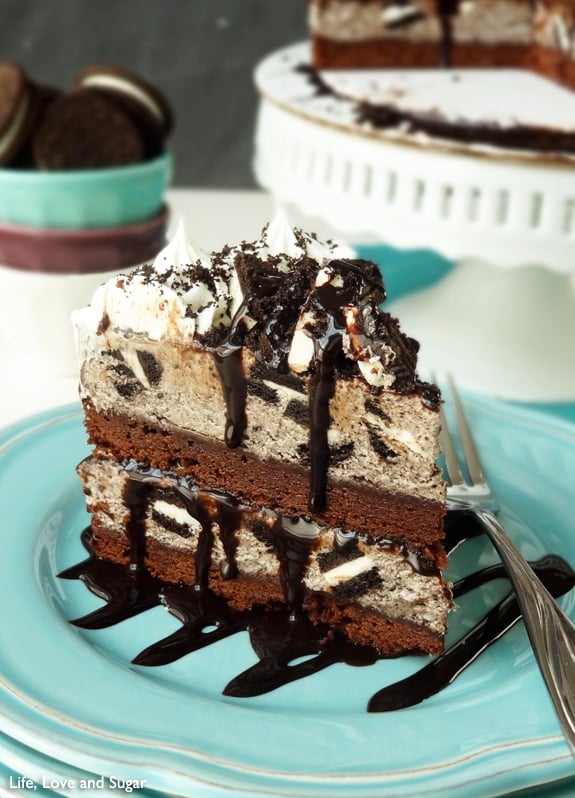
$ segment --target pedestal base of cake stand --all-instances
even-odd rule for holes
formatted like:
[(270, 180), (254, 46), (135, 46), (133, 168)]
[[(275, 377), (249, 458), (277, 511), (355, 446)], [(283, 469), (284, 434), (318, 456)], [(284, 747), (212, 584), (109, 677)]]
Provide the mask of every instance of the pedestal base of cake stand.
[(501, 268), (476, 259), (467, 259), (459, 262), (447, 276), (431, 287), (407, 296), (388, 306), (387, 310), (399, 318), (404, 329), (421, 342), (419, 371), (424, 378), (433, 374), (440, 380), (450, 373), (463, 388), (504, 399), (530, 402), (575, 401), (575, 283), (572, 276), (551, 271), (541, 266)]

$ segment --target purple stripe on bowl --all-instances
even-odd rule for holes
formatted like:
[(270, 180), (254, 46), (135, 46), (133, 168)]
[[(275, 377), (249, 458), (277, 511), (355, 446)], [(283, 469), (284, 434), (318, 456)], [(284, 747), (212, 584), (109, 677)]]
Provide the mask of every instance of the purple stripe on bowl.
[(81, 274), (113, 271), (140, 264), (152, 259), (165, 246), (168, 217), (168, 208), (164, 205), (159, 213), (144, 221), (122, 226), (80, 230), (69, 230), (29, 227), (0, 222), (0, 264), (22, 270), (48, 273), (71, 274)]

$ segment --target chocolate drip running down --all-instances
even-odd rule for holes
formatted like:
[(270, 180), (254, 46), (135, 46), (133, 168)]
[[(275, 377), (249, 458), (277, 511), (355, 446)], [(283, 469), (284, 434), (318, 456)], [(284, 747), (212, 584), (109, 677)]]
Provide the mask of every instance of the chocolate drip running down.
[(320, 513), (326, 508), (326, 503), (330, 450), (328, 442), (328, 432), (330, 424), (329, 403), (335, 394), (336, 364), (342, 350), (343, 336), (347, 329), (344, 308), (354, 306), (359, 307), (367, 301), (382, 301), (385, 296), (382, 282), (374, 283), (366, 279), (367, 275), (362, 261), (333, 260), (327, 267), (341, 278), (341, 286), (336, 287), (335, 280), (326, 282), (314, 289), (304, 310), (311, 312), (316, 322), (305, 326), (314, 342), (314, 361), (309, 390), (310, 430), (309, 442), (310, 454), (310, 487), (309, 508), (312, 513)]
[[(316, 285), (319, 265), (311, 259), (303, 256), (288, 272), (279, 270), (276, 256), (263, 261), (251, 254), (239, 259), (238, 268), (245, 297), (233, 320), (226, 341), (214, 350), (214, 359), (220, 378), (226, 405), (225, 443), (231, 448), (240, 447), (246, 426), (247, 381), (242, 364), (242, 347), (249, 347), (261, 364), (280, 373), (289, 373), (288, 360), (289, 346), (301, 315), (309, 317), (303, 329), (313, 342), (314, 356), (308, 370), (310, 480), (308, 505), (311, 513), (321, 513), (326, 506), (330, 450), (327, 433), (330, 425), (329, 402), (333, 398), (337, 377), (345, 374), (355, 360), (342, 354), (343, 336), (347, 333), (350, 337), (355, 357), (360, 358), (368, 351), (373, 354), (381, 351), (383, 339), (396, 351), (396, 361), (390, 367), (395, 379), (394, 387), (398, 392), (419, 391), (425, 404), (432, 406), (432, 391), (415, 377), (416, 344), (401, 333), (394, 319), (378, 310), (386, 296), (380, 272), (375, 265), (363, 260), (332, 260), (325, 267), (325, 273), (332, 278)], [(346, 311), (356, 313), (352, 330), (345, 316)]]
[(335, 393), (335, 378), (334, 361), (341, 348), (341, 334), (331, 328), (324, 346), (314, 341), (316, 365), (311, 378), (309, 391), (310, 427), (309, 443), (310, 455), (310, 485), (309, 508), (312, 513), (321, 513), (326, 507), (326, 501), (330, 450), (328, 442), (328, 433), (330, 422), (329, 403)]
[(230, 448), (235, 448), (240, 445), (247, 424), (246, 411), (247, 385), (241, 359), (241, 347), (223, 346), (214, 355), (214, 360), (221, 381), (226, 407), (226, 419), (224, 437), (226, 445)]
[[(258, 662), (232, 679), (222, 691), (225, 695), (243, 698), (259, 695), (318, 672), (336, 662), (353, 666), (368, 666), (382, 658), (378, 649), (349, 643), (343, 636), (323, 624), (315, 625), (301, 612), (295, 614), (286, 608), (272, 609), (257, 607), (244, 611), (232, 609), (226, 601), (207, 588), (173, 585), (154, 578), (143, 567), (135, 570), (100, 558), (91, 553), (87, 559), (59, 574), (62, 579), (81, 579), (90, 590), (108, 603), (85, 617), (70, 621), (80, 628), (94, 630), (109, 627), (162, 603), (183, 624), (177, 631), (148, 647), (135, 657), (134, 663), (143, 666), (163, 666), (241, 631), (248, 631)], [(417, 704), (448, 686), (492, 644), (521, 619), (520, 611), (514, 596), (511, 592), (489, 610), (483, 619), (441, 655), (407, 678), (384, 687), (372, 696), (366, 709), (370, 712), (391, 711)], [(575, 572), (561, 557), (550, 555), (532, 563), (532, 568), (554, 597), (562, 596), (575, 586)], [(496, 579), (507, 578), (502, 565), (495, 565), (466, 576), (454, 585), (456, 597)], [(479, 533), (463, 514), (452, 513), (447, 516), (450, 545), (454, 546)], [(86, 530), (81, 538), (90, 553), (90, 531)], [(466, 612), (461, 606), (456, 612)]]
[(125, 492), (124, 499), (129, 512), (129, 518), (126, 525), (126, 533), (128, 537), (130, 546), (130, 567), (131, 571), (139, 570), (144, 564), (146, 553), (145, 528), (145, 516), (148, 509), (149, 484), (129, 480)]
[[(183, 479), (152, 468), (147, 468), (133, 461), (125, 464), (125, 472), (128, 477), (124, 493), (124, 500), (130, 512), (127, 528), (130, 541), (130, 569), (134, 571), (141, 568), (145, 557), (145, 529), (146, 517), (152, 486), (163, 487), (169, 481), (172, 489), (182, 501), (188, 514), (199, 522), (201, 528), (195, 555), (195, 585), (201, 589), (207, 588), (212, 561), (212, 554), (214, 541), (213, 524), (217, 525), (225, 556), (219, 567), (222, 576), (226, 579), (234, 579), (238, 574), (236, 556), (237, 542), (236, 535), (240, 528), (252, 525), (255, 511), (241, 507), (233, 495), (217, 490), (200, 490)], [(305, 590), (303, 579), (308, 563), (311, 551), (317, 540), (317, 533), (314, 527), (303, 522), (303, 530), (298, 530), (296, 525), (270, 514), (265, 525), (269, 544), (278, 557), (280, 582), (290, 617), (298, 617), (302, 611)], [(263, 520), (258, 517), (260, 528)]]
[(440, 42), (440, 65), (446, 68), (451, 67), (451, 54), (453, 42), (452, 17), (458, 13), (459, 7), (459, 0), (436, 0), (437, 10), (440, 20), (442, 34)]

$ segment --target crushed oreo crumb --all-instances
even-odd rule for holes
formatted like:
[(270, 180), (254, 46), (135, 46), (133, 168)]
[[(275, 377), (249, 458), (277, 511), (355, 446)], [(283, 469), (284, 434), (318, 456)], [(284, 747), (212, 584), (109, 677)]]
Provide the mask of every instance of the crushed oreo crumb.
[(136, 395), (144, 390), (144, 386), (137, 380), (133, 371), (123, 361), (119, 361), (108, 364), (107, 369), (110, 373), (116, 375), (116, 379), (113, 379), (113, 384), (118, 394), (124, 398), (129, 399)]
[(370, 413), (380, 418), (387, 423), (392, 423), (392, 419), (388, 414), (384, 412), (378, 402), (370, 399), (366, 399), (365, 404), (365, 409), (367, 413)]
[(261, 399), (266, 402), (271, 404), (275, 404), (279, 403), (279, 396), (276, 390), (270, 387), (260, 380), (249, 380), (247, 383), (247, 393)]
[(303, 63), (295, 66), (295, 72), (306, 76), (309, 82), (313, 87), (317, 96), (333, 96), (334, 93), (330, 86), (323, 80), (319, 72), (312, 66), (304, 63)]
[(328, 551), (318, 553), (316, 560), (319, 568), (322, 573), (333, 569), (345, 563), (363, 556), (363, 552), (354, 547), (347, 550), (343, 553), (335, 549)]
[(114, 386), (118, 394), (124, 398), (129, 399), (133, 397), (139, 393), (143, 390), (143, 386), (138, 382), (125, 382), (127, 383), (115, 382)]
[(309, 425), (309, 407), (307, 403), (296, 399), (291, 399), (287, 405), (284, 412), (284, 416), (291, 418), (302, 426), (307, 428)]
[(369, 438), (372, 449), (385, 461), (396, 458), (398, 455), (378, 434), (373, 428), (373, 427), (366, 422), (364, 422), (368, 429)]
[(441, 400), (441, 396), (439, 388), (434, 384), (426, 383), (422, 383), (421, 387), (422, 403), (429, 409), (437, 411), (439, 408)]
[(383, 581), (377, 568), (375, 567), (358, 575), (333, 587), (332, 591), (338, 599), (350, 600), (366, 593), (382, 585)]
[(251, 530), (257, 540), (264, 544), (269, 551), (273, 551), (273, 541), (267, 526), (261, 522), (255, 521), (252, 526)]
[(299, 460), (300, 465), (306, 468), (309, 467), (311, 462), (309, 445), (307, 443), (303, 443), (298, 445), (296, 450), (297, 456)]
[(293, 373), (289, 371), (285, 373), (279, 373), (266, 367), (264, 364), (257, 363), (251, 373), (253, 377), (268, 381), (297, 392), (305, 396), (307, 395), (305, 381)]
[(161, 365), (154, 355), (148, 351), (144, 350), (137, 350), (137, 356), (143, 371), (150, 385), (157, 385), (161, 381), (162, 373), (162, 369)]
[(152, 510), (151, 516), (152, 520), (168, 531), (177, 534), (178, 536), (186, 539), (191, 537), (190, 525), (179, 523), (174, 519), (156, 510)]
[(332, 446), (330, 450), (330, 463), (334, 465), (344, 462), (352, 456), (355, 448), (354, 444), (351, 440), (350, 442), (336, 446)]

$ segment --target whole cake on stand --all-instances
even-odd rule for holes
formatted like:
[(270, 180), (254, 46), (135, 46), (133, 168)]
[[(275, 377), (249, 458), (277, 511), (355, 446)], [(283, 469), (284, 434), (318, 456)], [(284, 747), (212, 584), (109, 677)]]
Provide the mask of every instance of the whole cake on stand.
[(569, 344), (575, 334), (575, 294), (573, 287), (575, 228), (575, 94), (541, 77), (522, 70), (395, 70), (315, 71), (311, 65), (310, 45), (302, 42), (270, 55), (256, 69), (256, 82), (261, 98), (256, 135), (255, 174), (299, 224), (302, 215), (325, 235), (328, 230), (356, 244), (385, 243), (398, 248), (429, 248), (457, 262), (455, 268), (435, 286), (390, 305), (421, 342), (420, 368), (433, 370), (439, 376), (450, 371), (463, 386), (509, 399), (532, 401), (567, 401), (575, 398), (575, 359)]

